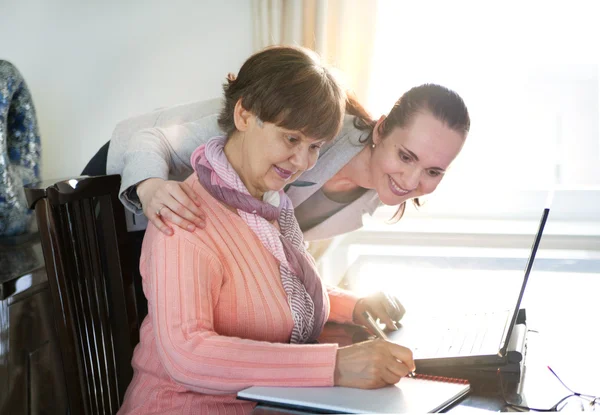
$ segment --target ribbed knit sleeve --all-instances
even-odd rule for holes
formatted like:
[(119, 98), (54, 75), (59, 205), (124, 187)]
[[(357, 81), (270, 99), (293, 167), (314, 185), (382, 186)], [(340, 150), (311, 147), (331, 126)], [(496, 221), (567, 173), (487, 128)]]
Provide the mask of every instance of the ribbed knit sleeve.
[(353, 312), (359, 297), (349, 291), (332, 286), (327, 286), (327, 289), (330, 301), (330, 310), (329, 321), (331, 321), (344, 324), (353, 323)]
[[(213, 311), (220, 300), (221, 288), (226, 282), (226, 267), (213, 252), (204, 248), (198, 240), (193, 239), (195, 235), (175, 228), (175, 235), (166, 238), (154, 229), (151, 251), (145, 268), (147, 272), (145, 278), (150, 277), (150, 284), (146, 281), (145, 288), (155, 333), (157, 351), (161, 362), (173, 381), (189, 390), (210, 394), (232, 393), (253, 385), (304, 386), (332, 386), (337, 349), (335, 344), (297, 345), (250, 340), (220, 335), (215, 331)], [(248, 290), (235, 294), (251, 302), (257, 293)], [(268, 321), (270, 310), (265, 309), (263, 317)], [(225, 324), (221, 315), (220, 324)]]

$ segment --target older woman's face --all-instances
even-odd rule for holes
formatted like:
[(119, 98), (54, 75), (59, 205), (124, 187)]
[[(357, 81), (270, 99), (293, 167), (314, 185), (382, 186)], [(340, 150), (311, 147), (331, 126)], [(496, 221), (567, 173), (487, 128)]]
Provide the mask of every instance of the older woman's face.
[(405, 128), (395, 128), (384, 138), (379, 135), (376, 127), (373, 134), (373, 140), (376, 145), (371, 154), (371, 183), (378, 193), (380, 200), (387, 205), (398, 205), (410, 199), (429, 194), (435, 190), (452, 162), (461, 150), (465, 139), (463, 135), (449, 128), (430, 113), (426, 112), (417, 114), (411, 124)]
[(300, 132), (286, 129), (271, 123), (262, 122), (255, 117), (249, 123), (249, 127), (244, 133), (241, 145), (242, 150), (241, 159), (241, 177), (252, 196), (258, 197), (268, 191), (277, 191), (282, 189), (288, 184), (294, 181), (304, 172), (313, 168), (318, 159), (320, 148), (324, 144), (324, 140), (317, 140), (306, 136)]

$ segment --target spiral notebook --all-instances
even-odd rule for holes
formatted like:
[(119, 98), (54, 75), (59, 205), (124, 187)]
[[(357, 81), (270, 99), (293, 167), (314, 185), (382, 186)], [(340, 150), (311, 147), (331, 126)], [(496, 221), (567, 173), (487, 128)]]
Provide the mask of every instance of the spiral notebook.
[(399, 383), (382, 388), (369, 390), (340, 387), (268, 387), (256, 386), (240, 391), (237, 395), (239, 399), (254, 401), (262, 404), (324, 413), (415, 413), (438, 412), (446, 408), (468, 394), (470, 387), (468, 381), (461, 379), (417, 374), (415, 378), (403, 378)]

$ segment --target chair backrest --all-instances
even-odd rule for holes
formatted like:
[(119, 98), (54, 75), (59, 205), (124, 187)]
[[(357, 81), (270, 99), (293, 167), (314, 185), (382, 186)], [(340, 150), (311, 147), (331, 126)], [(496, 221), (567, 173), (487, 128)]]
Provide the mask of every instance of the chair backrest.
[(60, 350), (67, 385), (70, 414), (113, 414), (117, 412), (133, 374), (131, 363), (134, 348), (139, 340), (139, 331), (127, 234), (123, 207), (117, 197), (121, 178), (117, 175), (110, 176), (82, 177), (52, 183), (39, 183), (26, 189), (26, 195), (30, 207), (35, 208), (51, 294)]

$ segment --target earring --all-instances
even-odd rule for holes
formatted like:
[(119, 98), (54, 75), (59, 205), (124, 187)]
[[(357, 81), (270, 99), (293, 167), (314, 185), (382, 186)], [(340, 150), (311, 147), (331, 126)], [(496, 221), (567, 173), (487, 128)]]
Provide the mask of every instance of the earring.
[(371, 147), (374, 149), (375, 147), (375, 142), (374, 144), (373, 142)]

